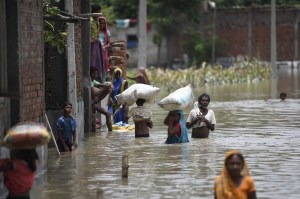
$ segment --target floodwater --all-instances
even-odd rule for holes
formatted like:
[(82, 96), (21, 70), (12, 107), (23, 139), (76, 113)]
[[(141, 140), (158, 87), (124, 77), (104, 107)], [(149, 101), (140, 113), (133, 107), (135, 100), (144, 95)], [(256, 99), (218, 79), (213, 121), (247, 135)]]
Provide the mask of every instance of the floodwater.
[[(189, 143), (168, 145), (164, 144), (167, 133), (167, 127), (162, 124), (167, 112), (156, 105), (152, 105), (154, 127), (151, 131), (149, 138), (135, 138), (134, 133), (98, 132), (88, 135), (80, 144), (77, 151), (70, 153), (65, 153), (59, 158), (55, 153), (55, 149), (50, 149), (49, 156), (48, 169), (46, 173), (39, 176), (31, 193), (32, 199), (64, 199), (68, 198), (77, 199), (96, 198), (98, 193), (98, 198), (147, 198), (151, 199), (160, 198), (213, 198), (213, 181), (215, 176), (219, 175), (223, 162), (224, 154), (231, 149), (239, 149), (244, 155), (256, 186), (258, 198), (283, 199), (300, 199), (300, 124), (299, 120), (300, 108), (300, 69), (280, 69), (278, 82), (274, 84), (267, 82), (252, 84), (200, 87), (193, 90), (196, 96), (203, 92), (207, 92), (211, 97), (209, 108), (214, 110), (217, 121), (216, 130), (210, 134), (208, 139), (191, 139)], [(129, 165), (128, 179), (122, 179), (122, 159), (123, 155), (128, 155)], [(286, 101), (281, 102), (278, 97), (281, 91), (285, 91), (288, 97)], [(166, 96), (167, 92), (161, 91), (159, 98)], [(190, 109), (185, 110), (186, 119)]]

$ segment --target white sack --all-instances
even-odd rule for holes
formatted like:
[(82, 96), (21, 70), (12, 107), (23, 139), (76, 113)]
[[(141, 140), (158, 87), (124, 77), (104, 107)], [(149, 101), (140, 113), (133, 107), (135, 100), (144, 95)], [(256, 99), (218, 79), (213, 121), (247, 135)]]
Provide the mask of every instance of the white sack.
[[(116, 98), (119, 103), (123, 104), (127, 103), (126, 104), (130, 106), (134, 104), (138, 98), (141, 98), (146, 100), (146, 102), (151, 103), (155, 97), (160, 91), (160, 88), (155, 87), (151, 85), (137, 83), (132, 85), (120, 94), (116, 95)], [(136, 95), (135, 96), (131, 96), (135, 93), (133, 92), (136, 91)]]
[(190, 84), (186, 86), (176, 90), (163, 99), (159, 102), (157, 104), (164, 109), (168, 111), (178, 110), (182, 110), (188, 106), (190, 105), (191, 106), (194, 102), (194, 97), (192, 89)]
[[(126, 92), (126, 94), (123, 94), (124, 90), (121, 94), (116, 95), (116, 97), (117, 101), (121, 104), (125, 104), (125, 103), (130, 106), (136, 102), (137, 98), (137, 91), (135, 90), (131, 90), (130, 94), (129, 92)], [(127, 90), (126, 88), (125, 92)]]

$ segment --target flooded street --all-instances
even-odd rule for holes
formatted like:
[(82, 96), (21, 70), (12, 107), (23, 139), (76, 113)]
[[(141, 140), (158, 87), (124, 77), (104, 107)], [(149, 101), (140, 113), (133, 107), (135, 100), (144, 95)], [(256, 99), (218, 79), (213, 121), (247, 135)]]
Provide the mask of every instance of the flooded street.
[[(207, 92), (211, 97), (209, 108), (213, 109), (216, 115), (217, 123), (215, 131), (211, 132), (208, 139), (190, 139), (190, 143), (168, 145), (163, 143), (167, 136), (167, 127), (163, 125), (163, 119), (168, 113), (156, 105), (152, 106), (154, 127), (150, 130), (150, 138), (134, 138), (134, 132), (125, 133), (117, 132), (108, 133), (104, 131), (88, 134), (80, 144), (76, 152), (70, 153), (63, 153), (61, 157), (57, 156), (54, 147), (49, 150), (48, 169), (44, 175), (40, 175), (31, 193), (32, 199), (64, 199), (68, 198), (77, 199), (96, 198), (97, 193), (105, 198), (213, 198), (214, 177), (220, 174), (225, 153), (231, 149), (239, 149), (245, 157), (252, 176), (254, 179), (258, 198), (283, 199), (281, 198), (296, 199), (300, 197), (300, 127), (299, 117), (300, 111), (300, 70), (280, 70), (279, 83), (274, 86), (269, 82), (253, 84), (214, 86), (199, 87), (194, 89), (195, 101), (202, 92)], [(122, 179), (122, 155), (128, 155), (129, 163), (129, 174), (128, 179)], [(287, 100), (282, 102), (278, 98), (280, 91), (287, 92)], [(162, 90), (158, 99), (167, 95), (166, 91)], [(190, 108), (185, 110), (185, 118), (187, 118)]]

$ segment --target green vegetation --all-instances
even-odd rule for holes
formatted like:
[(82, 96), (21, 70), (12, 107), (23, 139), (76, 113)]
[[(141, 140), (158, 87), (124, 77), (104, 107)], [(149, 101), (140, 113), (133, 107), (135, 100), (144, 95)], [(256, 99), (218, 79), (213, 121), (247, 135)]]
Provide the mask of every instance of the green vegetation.
[(203, 62), (201, 67), (197, 68), (196, 66), (183, 70), (174, 70), (168, 69), (164, 70), (160, 68), (152, 67), (146, 71), (151, 84), (156, 85), (163, 85), (167, 88), (172, 90), (181, 87), (190, 83), (194, 86), (211, 85), (233, 84), (244, 83), (256, 83), (269, 78), (271, 70), (267, 63), (256, 60), (249, 61), (245, 59), (240, 59), (235, 62), (233, 67), (224, 68), (219, 65), (213, 67), (204, 62)]
[[(66, 30), (67, 23), (55, 23), (54, 21), (46, 20), (44, 18), (44, 44), (49, 45), (57, 48), (58, 52), (62, 54), (65, 50), (66, 46), (67, 35)], [(61, 10), (57, 7), (58, 3), (53, 0), (44, 0), (43, 3), (43, 8), (44, 16), (46, 15), (51, 16), (55, 16), (60, 14)]]
[[(211, 0), (214, 1), (219, 6), (217, 7), (224, 8), (242, 7), (257, 6), (269, 6), (271, 2), (271, 0)], [(279, 6), (289, 6), (299, 4), (299, 1), (297, 0), (276, 0), (276, 5)]]

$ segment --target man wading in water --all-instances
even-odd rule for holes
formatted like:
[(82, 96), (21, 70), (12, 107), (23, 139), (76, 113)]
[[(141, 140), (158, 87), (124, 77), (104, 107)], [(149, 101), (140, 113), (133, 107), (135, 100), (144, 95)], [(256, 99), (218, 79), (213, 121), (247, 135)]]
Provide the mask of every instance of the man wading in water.
[(198, 99), (198, 107), (190, 111), (187, 121), (186, 125), (189, 130), (192, 126), (192, 138), (208, 138), (208, 137), (210, 130), (214, 132), (216, 121), (215, 116), (213, 110), (207, 108), (210, 102), (210, 97), (209, 95), (204, 93), (205, 94), (200, 95)]
[(135, 126), (135, 137), (149, 137), (149, 128), (151, 128), (153, 127), (153, 123), (151, 120), (151, 114), (152, 116), (151, 110), (150, 110), (143, 106), (146, 100), (144, 99), (139, 98), (136, 102), (137, 107), (132, 108), (129, 112), (128, 115), (128, 116), (133, 117), (133, 119)]

